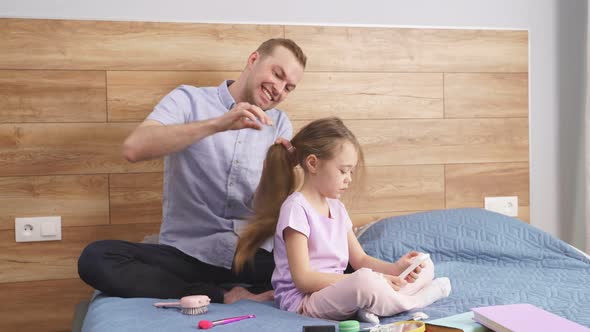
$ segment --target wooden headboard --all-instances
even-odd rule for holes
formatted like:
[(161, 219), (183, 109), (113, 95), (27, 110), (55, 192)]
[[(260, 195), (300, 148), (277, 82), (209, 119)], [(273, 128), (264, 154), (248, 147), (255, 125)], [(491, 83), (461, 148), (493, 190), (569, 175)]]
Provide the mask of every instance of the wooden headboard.
[[(331, 115), (341, 116), (361, 141), (365, 151), (367, 166), (366, 192), (348, 205), (354, 223), (358, 226), (383, 217), (419, 211), (460, 207), (483, 207), (483, 196), (519, 196), (519, 218), (529, 221), (528, 32), (516, 31), (205, 24), (9, 19), (0, 19), (0, 200), (0, 293), (9, 304), (0, 313), (0, 330), (33, 329), (42, 324), (54, 330), (68, 330), (75, 302), (88, 298), (91, 289), (78, 280), (76, 261), (81, 249), (90, 242), (107, 238), (140, 241), (144, 235), (158, 232), (161, 216), (162, 160), (130, 164), (121, 157), (121, 142), (161, 98), (179, 84), (209, 86), (236, 77), (245, 65), (246, 58), (262, 41), (276, 36), (294, 39), (309, 57), (307, 70), (296, 91), (282, 105), (297, 129), (310, 120)], [(62, 241), (18, 244), (14, 240), (14, 217), (62, 215)]]

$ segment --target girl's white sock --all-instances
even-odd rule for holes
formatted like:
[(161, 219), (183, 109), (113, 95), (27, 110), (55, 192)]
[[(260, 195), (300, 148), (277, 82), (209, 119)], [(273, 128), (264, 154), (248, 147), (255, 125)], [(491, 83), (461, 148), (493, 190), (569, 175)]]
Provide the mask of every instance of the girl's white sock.
[(357, 317), (359, 321), (366, 322), (374, 324), (379, 324), (380, 320), (379, 320), (378, 316), (370, 312), (366, 309), (359, 309), (357, 312)]
[(451, 284), (449, 278), (443, 277), (434, 279), (431, 283), (427, 285), (421, 290), (413, 296), (419, 299), (419, 305), (416, 307), (424, 307), (431, 304), (436, 301), (443, 298), (449, 296), (451, 289)]

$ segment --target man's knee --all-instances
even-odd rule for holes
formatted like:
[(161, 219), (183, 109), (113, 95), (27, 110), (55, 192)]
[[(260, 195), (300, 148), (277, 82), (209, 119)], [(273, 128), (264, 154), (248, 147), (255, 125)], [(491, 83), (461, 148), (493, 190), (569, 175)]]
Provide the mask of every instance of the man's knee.
[(111, 248), (114, 241), (110, 240), (104, 240), (93, 242), (86, 246), (79, 257), (78, 262), (78, 273), (81, 279), (88, 283), (91, 283), (92, 279), (97, 276), (97, 272), (99, 272), (101, 268), (101, 262), (105, 254), (109, 248)]

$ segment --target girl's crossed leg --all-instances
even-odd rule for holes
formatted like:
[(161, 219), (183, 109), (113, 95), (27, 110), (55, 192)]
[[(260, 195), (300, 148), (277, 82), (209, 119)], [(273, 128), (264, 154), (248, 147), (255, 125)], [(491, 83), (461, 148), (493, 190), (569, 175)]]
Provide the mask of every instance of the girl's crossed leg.
[(434, 267), (431, 260), (428, 260), (418, 279), (413, 283), (408, 284), (398, 291), (394, 290), (381, 274), (365, 268), (358, 270), (343, 280), (305, 297), (299, 309), (299, 313), (312, 317), (336, 320), (348, 319), (356, 314), (359, 310), (368, 312), (380, 316), (390, 316), (405, 311), (426, 306), (449, 295), (451, 288), (449, 278), (440, 278), (434, 279)]

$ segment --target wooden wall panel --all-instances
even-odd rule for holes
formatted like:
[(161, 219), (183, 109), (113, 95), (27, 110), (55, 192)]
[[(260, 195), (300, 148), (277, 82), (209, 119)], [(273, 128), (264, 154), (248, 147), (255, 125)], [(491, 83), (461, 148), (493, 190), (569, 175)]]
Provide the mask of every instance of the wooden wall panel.
[(62, 227), (73, 226), (85, 226), (109, 223), (109, 209), (108, 196), (109, 188), (107, 175), (75, 175), (71, 176), (44, 176), (22, 177), (0, 177), (0, 230), (14, 229), (14, 217), (61, 216)]
[(126, 71), (107, 71), (108, 91), (108, 117), (109, 121), (142, 121), (147, 117), (154, 107), (162, 98), (176, 87), (182, 84), (198, 86), (218, 86), (223, 81), (227, 79), (235, 79), (239, 76), (239, 72), (208, 72), (180, 71), (170, 72)]
[[(432, 164), (450, 162), (493, 162), (506, 160), (515, 161), (528, 159), (528, 131), (526, 119), (490, 119), (469, 121), (462, 120), (360, 121), (349, 121), (349, 125), (364, 145), (369, 165)], [(161, 161), (132, 164), (125, 162), (120, 154), (120, 144), (136, 124), (79, 124), (75, 127), (59, 124), (45, 124), (43, 125), (0, 125), (0, 136), (5, 147), (0, 154), (8, 161), (4, 171), (6, 175), (50, 174), (63, 172), (72, 174), (141, 171), (157, 171), (161, 169)], [(305, 122), (298, 122), (299, 126)]]
[(73, 278), (78, 278), (77, 269), (77, 260), (82, 250), (91, 242), (104, 239), (116, 239), (139, 242), (147, 235), (159, 233), (159, 224), (135, 224), (131, 225), (109, 225), (78, 227), (62, 227), (62, 241), (56, 241), (19, 243), (14, 242), (14, 230), (0, 232), (0, 283)]
[(162, 160), (156, 160), (131, 164), (122, 157), (121, 146), (124, 140), (137, 124), (114, 124), (100, 123), (92, 124), (80, 123), (75, 125), (63, 124), (30, 124), (0, 125), (0, 158), (3, 162), (3, 176), (26, 175), (91, 174), (102, 173), (144, 172), (162, 171)]
[(100, 71), (34, 71), (0, 70), (0, 123), (17, 122), (104, 122), (106, 118), (106, 88), (105, 73)]
[(479, 73), (475, 74), (449, 73), (444, 75), (445, 107), (445, 118), (499, 117), (528, 117), (528, 73)]
[(302, 26), (285, 26), (285, 36), (297, 41), (309, 57), (308, 71), (403, 72), (528, 72), (528, 33), (524, 31), (424, 29), (389, 28), (331, 27)]
[(356, 194), (354, 192), (348, 193), (342, 198), (350, 213), (366, 213), (423, 210), (444, 208), (444, 168), (441, 164), (431, 166), (399, 166), (367, 167), (363, 191)]
[(518, 209), (518, 216), (517, 218), (526, 222), (528, 223), (532, 222), (530, 220), (530, 206), (519, 206)]
[(162, 219), (162, 205), (163, 173), (139, 173), (135, 174), (110, 174), (110, 199), (111, 223), (116, 224), (157, 223), (161, 223)]
[(331, 116), (336, 116), (346, 119), (385, 119), (408, 118), (443, 118), (443, 96), (442, 77), (440, 73), (360, 73), (310, 72), (306, 73), (296, 89), (279, 108), (286, 110), (292, 120), (308, 120)]
[(5, 304), (0, 311), (0, 331), (34, 332), (42, 330), (44, 331), (61, 332), (71, 331), (73, 314), (76, 304), (90, 298), (93, 290), (79, 279), (73, 279), (9, 283), (0, 283), (0, 293)]
[(387, 212), (365, 213), (348, 213), (351, 219), (355, 228), (358, 228), (376, 221), (384, 219), (389, 217), (407, 214), (414, 212), (400, 211), (394, 212)]
[(373, 224), (387, 218), (408, 215), (425, 211), (392, 211), (394, 212), (370, 213), (366, 214), (360, 213), (361, 214), (354, 213), (350, 214), (350, 216), (354, 226), (353, 229), (358, 236), (360, 230), (361, 233)]
[(406, 165), (487, 162), (514, 161), (528, 161), (528, 119), (483, 119), (481, 120), (413, 120), (403, 121), (389, 120), (375, 121), (371, 123), (358, 121), (349, 121), (350, 128), (358, 136), (366, 154), (367, 165)]
[[(349, 120), (344, 122), (355, 134), (363, 147), (366, 162), (369, 166), (464, 163), (528, 161), (528, 119), (514, 118), (505, 118), (501, 119), (469, 119), (413, 120)], [(294, 130), (298, 130), (310, 121), (293, 121)]]
[[(279, 108), (287, 112), (292, 120), (307, 120), (330, 116), (337, 116), (347, 119), (433, 118), (443, 118), (443, 101), (442, 74), (409, 74), (353, 73), (317, 73), (311, 72), (305, 74), (297, 88)], [(160, 99), (178, 85), (187, 84), (198, 86), (216, 86), (226, 79), (236, 78), (240, 72), (121, 72), (116, 71), (108, 73), (109, 121), (143, 121)]]
[[(400, 166), (368, 167), (366, 179), (361, 192), (348, 192), (343, 199), (351, 214), (361, 215), (363, 214), (385, 216), (390, 212), (438, 209), (444, 208), (444, 181), (442, 164), (432, 166)], [(160, 223), (162, 215), (161, 205), (162, 185), (162, 173), (144, 173), (142, 174), (124, 174), (111, 175), (111, 188), (110, 192), (111, 210), (111, 223), (116, 224), (146, 223), (147, 222)], [(367, 216), (363, 216), (359, 223), (366, 221)]]
[(530, 205), (529, 196), (529, 163), (516, 163), (449, 165), (445, 165), (446, 193), (446, 208), (471, 207), (484, 207), (484, 198), (487, 196), (517, 196), (519, 207), (527, 207)]
[(85, 70), (202, 70), (240, 71), (245, 67), (247, 56), (258, 47), (262, 41), (275, 37), (283, 37), (283, 27), (276, 25), (247, 25), (213, 24), (96, 21), (0, 19), (0, 30), (0, 69), (52, 69)]
[[(362, 142), (368, 164), (365, 192), (347, 206), (356, 227), (382, 218), (433, 209), (483, 205), (483, 195), (519, 195), (519, 218), (529, 221), (528, 192), (528, 36), (526, 31), (465, 30), (208, 24), (0, 19), (0, 231), (0, 291), (12, 305), (0, 315), (0, 330), (24, 330), (47, 326), (51, 330), (69, 330), (74, 303), (89, 296), (89, 288), (77, 281), (76, 260), (86, 244), (99, 239), (141, 240), (145, 235), (158, 233), (161, 218), (162, 160), (130, 164), (121, 157), (121, 143), (163, 96), (179, 85), (215, 86), (225, 79), (236, 78), (245, 65), (247, 56), (266, 38), (285, 36), (299, 43), (309, 58), (303, 81), (280, 108), (290, 115), (296, 129), (312, 119), (334, 115), (340, 116)], [(30, 243), (14, 243), (14, 216), (62, 215), (63, 241)], [(47, 307), (61, 307), (48, 315)], [(16, 315), (26, 311), (33, 319)]]

